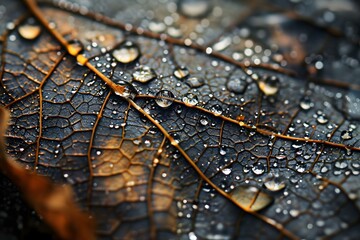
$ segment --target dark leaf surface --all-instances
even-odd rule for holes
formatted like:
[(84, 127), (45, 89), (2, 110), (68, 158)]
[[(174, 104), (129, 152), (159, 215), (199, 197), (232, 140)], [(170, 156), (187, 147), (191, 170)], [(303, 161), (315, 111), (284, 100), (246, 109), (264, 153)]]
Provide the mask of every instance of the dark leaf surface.
[(8, 152), (24, 167), (50, 177), (56, 182), (72, 184), (78, 202), (91, 213), (96, 222), (99, 239), (312, 239), (320, 238), (355, 239), (359, 237), (360, 218), (359, 139), (360, 100), (359, 61), (359, 4), (355, 1), (188, 1), (60, 1), (36, 3), (29, 1), (2, 1), (1, 30), (1, 104), (10, 110), (12, 119), (8, 133)]

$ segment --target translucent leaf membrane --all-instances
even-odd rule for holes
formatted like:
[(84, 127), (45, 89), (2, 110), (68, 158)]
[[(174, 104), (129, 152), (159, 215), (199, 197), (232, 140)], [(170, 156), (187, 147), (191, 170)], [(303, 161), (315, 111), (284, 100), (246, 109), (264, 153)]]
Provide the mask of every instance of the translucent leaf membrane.
[[(145, 2), (113, 1), (80, 3), (60, 1), (41, 5), (40, 11), (49, 24), (47, 28), (40, 23), (39, 16), (10, 21), (8, 15), (17, 14), (6, 11), (1, 22), (8, 27), (2, 31), (0, 102), (12, 112), (12, 120), (8, 136), (8, 151), (25, 167), (72, 185), (82, 206), (89, 209), (99, 224), (97, 230), (100, 239), (206, 239), (343, 238), (356, 238), (359, 225), (359, 120), (358, 116), (359, 88), (356, 55), (359, 49), (348, 32), (334, 35), (330, 22), (322, 25), (315, 14), (322, 4), (310, 4), (309, 15), (302, 12), (303, 1), (296, 3), (277, 1), (275, 6), (268, 2), (255, 3), (232, 1), (157, 1)], [(23, 36), (21, 28), (25, 24), (38, 24), (42, 31), (31, 40)], [(324, 12), (324, 19), (343, 21), (334, 8)], [(6, 10), (22, 8), (22, 3), (14, 1)], [(356, 22), (356, 17), (350, 17), (351, 22)], [(297, 5), (295, 12), (289, 8)]]

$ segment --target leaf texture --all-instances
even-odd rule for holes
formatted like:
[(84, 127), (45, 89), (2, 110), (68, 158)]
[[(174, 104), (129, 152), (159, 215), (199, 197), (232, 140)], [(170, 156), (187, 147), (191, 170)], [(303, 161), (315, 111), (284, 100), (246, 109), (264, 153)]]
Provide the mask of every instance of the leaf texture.
[[(356, 14), (359, 7), (355, 1), (330, 1), (328, 6), (322, 1), (200, 1), (73, 1), (37, 2), (29, 0), (8, 3), (1, 22), (1, 104), (10, 110), (12, 119), (7, 133), (9, 153), (22, 165), (58, 182), (71, 184), (81, 205), (90, 211), (96, 221), (99, 239), (313, 239), (319, 238), (356, 239), (359, 235), (359, 151), (359, 61), (359, 18)], [(40, 29), (39, 33), (28, 31), (20, 29), (29, 24)]]

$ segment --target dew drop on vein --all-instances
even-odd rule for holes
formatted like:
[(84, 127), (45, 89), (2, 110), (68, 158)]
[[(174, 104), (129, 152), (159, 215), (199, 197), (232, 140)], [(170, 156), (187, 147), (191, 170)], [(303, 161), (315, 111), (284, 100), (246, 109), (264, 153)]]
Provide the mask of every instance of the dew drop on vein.
[(121, 91), (116, 91), (115, 89), (115, 94), (126, 99), (130, 99), (133, 100), (136, 96), (138, 93), (134, 86), (131, 84), (122, 80), (118, 80), (114, 82), (120, 87), (124, 87), (125, 88)]
[(33, 40), (37, 38), (40, 35), (41, 31), (41, 27), (38, 25), (25, 24), (20, 26), (19, 25), (18, 31), (21, 37), (28, 40)]
[(132, 74), (134, 80), (143, 83), (145, 83), (150, 81), (157, 77), (155, 71), (151, 68), (147, 66), (141, 65), (139, 66), (138, 66)]
[(268, 206), (273, 202), (273, 197), (272, 197), (259, 189), (253, 186), (240, 186), (236, 188), (230, 193), (230, 194), (233, 200), (237, 203), (242, 207), (246, 209), (250, 209), (254, 211), (258, 211), (263, 209)]
[(215, 116), (219, 116), (223, 113), (223, 109), (222, 108), (219, 104), (217, 104), (213, 105), (210, 109), (210, 111), (214, 113)]
[(116, 48), (112, 51), (112, 56), (119, 62), (123, 64), (126, 64), (131, 63), (138, 59), (140, 55), (140, 50), (137, 44), (134, 43), (130, 41), (127, 41), (121, 44)]
[(174, 96), (174, 95), (171, 91), (165, 90), (161, 90), (156, 94), (156, 98), (155, 101), (157, 105), (163, 108), (167, 108), (171, 106), (173, 102)]
[(191, 106), (195, 106), (199, 103), (198, 98), (195, 94), (191, 93), (189, 93), (185, 94), (182, 98), (182, 100), (186, 105)]
[(82, 42), (78, 41), (80, 40), (75, 39), (68, 42), (67, 52), (68, 51), (70, 55), (75, 56), (76, 56), (84, 51), (84, 47), (82, 43)]

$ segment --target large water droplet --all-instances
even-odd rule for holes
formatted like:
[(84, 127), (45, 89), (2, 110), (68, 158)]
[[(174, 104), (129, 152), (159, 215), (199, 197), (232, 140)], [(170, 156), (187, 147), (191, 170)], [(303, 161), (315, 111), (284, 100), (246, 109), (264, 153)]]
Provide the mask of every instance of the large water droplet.
[(183, 79), (189, 76), (189, 70), (185, 67), (179, 67), (175, 69), (173, 74), (174, 74), (175, 77), (179, 79)]
[(21, 25), (18, 29), (18, 31), (21, 37), (28, 40), (33, 40), (39, 36), (41, 32), (41, 27), (37, 25), (25, 24), (23, 25)]
[(134, 79), (135, 80), (139, 82), (145, 83), (155, 78), (156, 78), (156, 74), (154, 70), (151, 68), (147, 66), (140, 65), (140, 66), (136, 68), (132, 75)]
[(247, 87), (247, 83), (245, 79), (241, 78), (230, 78), (226, 85), (227, 89), (232, 92), (237, 93), (244, 93)]
[(159, 106), (163, 108), (167, 108), (172, 105), (174, 97), (174, 95), (171, 91), (165, 90), (161, 90), (156, 94), (156, 98), (155, 101), (157, 104)]
[(276, 177), (272, 179), (270, 179), (264, 182), (264, 186), (269, 190), (274, 192), (279, 191), (285, 188), (286, 185), (285, 182), (280, 179), (281, 178)]
[(273, 199), (270, 195), (267, 194), (255, 187), (251, 186), (239, 186), (232, 191), (230, 195), (231, 195), (232, 199), (236, 202), (242, 207), (246, 209), (250, 209), (254, 211), (258, 211), (263, 209), (268, 206), (272, 203)]
[(119, 62), (125, 64), (131, 63), (132, 62), (136, 60), (140, 55), (140, 50), (138, 46), (134, 43), (130, 41), (125, 41), (127, 42), (123, 43), (113, 50), (112, 54), (115, 59)]
[(192, 77), (185, 79), (185, 83), (191, 87), (194, 88), (196, 88), (204, 85), (204, 79), (202, 78), (195, 77)]
[(309, 110), (312, 106), (313, 108), (314, 104), (308, 96), (303, 97), (300, 101), (300, 107), (304, 110)]
[(258, 85), (260, 90), (266, 95), (269, 96), (274, 95), (278, 92), (280, 83), (279, 79), (275, 76), (266, 76), (263, 80), (259, 80), (259, 81)]
[(342, 131), (341, 134), (341, 138), (344, 140), (348, 140), (352, 139), (352, 132), (350, 131), (344, 130), (346, 131)]
[(182, 97), (182, 100), (186, 105), (193, 106), (197, 105), (199, 101), (198, 102), (198, 98), (195, 94), (191, 93), (188, 93)]
[(120, 86), (125, 88), (120, 92), (121, 91), (115, 91), (115, 94), (124, 98), (129, 99), (134, 99), (138, 93), (134, 86), (131, 84), (127, 82), (120, 80), (116, 81), (116, 83)]
[(211, 6), (208, 0), (179, 0), (178, 6), (179, 12), (185, 16), (192, 18), (197, 18), (204, 17), (209, 11)]

